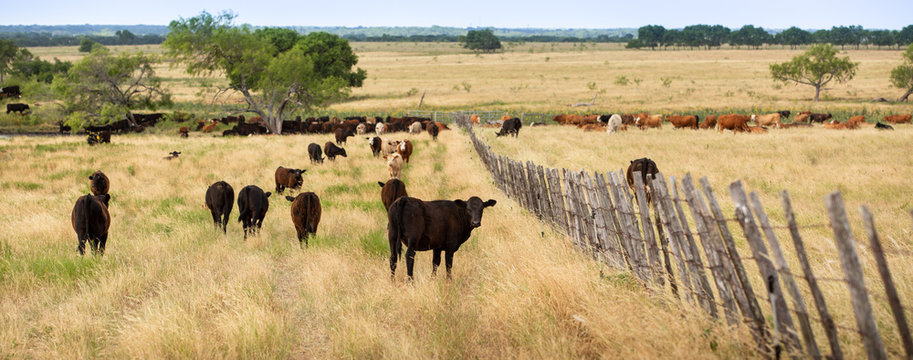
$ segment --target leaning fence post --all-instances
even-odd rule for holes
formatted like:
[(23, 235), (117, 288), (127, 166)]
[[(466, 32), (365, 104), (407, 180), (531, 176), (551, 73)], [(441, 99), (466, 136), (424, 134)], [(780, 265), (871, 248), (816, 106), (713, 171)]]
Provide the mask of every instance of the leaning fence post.
[(839, 251), (842, 266), (850, 293), (856, 320), (869, 359), (886, 359), (886, 353), (873, 315), (864, 280), (861, 263), (857, 253), (855, 241), (851, 232), (840, 192), (836, 191), (825, 197), (825, 201), (830, 217), (830, 224), (833, 230), (837, 247)]
[(869, 238), (873, 255), (877, 263), (878, 269), (883, 282), (887, 298), (897, 324), (899, 333), (908, 359), (913, 359), (913, 341), (911, 338), (910, 330), (892, 277), (876, 230), (874, 224), (873, 216), (865, 206), (861, 206), (860, 211), (863, 218), (867, 234)]

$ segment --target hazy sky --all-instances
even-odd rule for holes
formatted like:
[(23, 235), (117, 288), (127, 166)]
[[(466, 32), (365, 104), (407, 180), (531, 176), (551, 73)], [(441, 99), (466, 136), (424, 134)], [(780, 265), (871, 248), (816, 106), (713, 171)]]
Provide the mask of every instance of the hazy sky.
[(876, 0), (870, 1), (850, 0), (755, 0), (621, 1), (590, 0), (540, 1), (496, 1), (474, 0), (449, 1), (421, 0), (392, 1), (372, 0), (271, 1), (234, 0), (204, 1), (185, 0), (119, 1), (84, 0), (51, 1), (43, 0), (23, 1), (5, 0), (0, 9), (0, 25), (38, 24), (43, 25), (78, 24), (146, 24), (165, 25), (180, 17), (192, 17), (204, 10), (214, 13), (230, 10), (239, 15), (236, 22), (267, 26), (283, 25), (344, 26), (427, 26), (434, 25), (463, 27), (467, 26), (565, 28), (618, 28), (657, 24), (672, 28), (695, 24), (720, 24), (734, 29), (747, 24), (769, 28), (786, 28), (793, 25), (808, 29), (818, 29), (841, 25), (860, 25), (869, 29), (898, 29), (913, 23), (913, 0)]

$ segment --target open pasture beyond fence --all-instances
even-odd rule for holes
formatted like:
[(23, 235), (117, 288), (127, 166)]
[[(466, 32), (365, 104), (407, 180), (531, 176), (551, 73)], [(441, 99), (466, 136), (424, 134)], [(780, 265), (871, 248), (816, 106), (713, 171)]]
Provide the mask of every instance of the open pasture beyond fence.
[[(719, 195), (705, 178), (697, 179), (689, 174), (680, 179), (659, 174), (646, 185), (635, 172), (633, 188), (627, 185), (624, 170), (599, 173), (548, 168), (529, 162), (523, 163), (495, 153), (474, 132), (467, 113), (453, 113), (454, 122), (466, 129), (474, 147), (498, 187), (539, 219), (571, 237), (578, 248), (590, 255), (602, 266), (631, 273), (646, 287), (658, 292), (665, 292), (731, 326), (749, 328), (761, 352), (772, 354), (783, 351), (797, 356), (851, 358), (865, 354), (868, 358), (913, 357), (913, 349), (905, 305), (894, 281), (871, 213), (864, 206), (859, 209), (866, 232), (866, 239), (854, 239), (840, 192), (833, 192), (826, 197), (825, 204), (829, 217), (818, 224), (797, 224), (787, 191), (779, 193), (787, 223), (773, 224), (756, 193), (748, 193), (740, 181), (729, 184), (727, 191), (733, 202), (736, 214), (727, 216), (721, 210)], [(815, 275), (806, 252), (801, 230), (824, 225), (832, 229), (843, 278), (828, 278)], [(821, 287), (838, 282), (845, 288), (844, 296), (825, 298)], [(834, 313), (828, 305), (847, 301), (851, 303), (853, 322), (845, 321), (851, 316)], [(874, 261), (877, 275), (865, 275), (863, 261)], [(894, 254), (905, 259), (912, 254)], [(746, 241), (750, 250), (746, 252), (743, 245)]]

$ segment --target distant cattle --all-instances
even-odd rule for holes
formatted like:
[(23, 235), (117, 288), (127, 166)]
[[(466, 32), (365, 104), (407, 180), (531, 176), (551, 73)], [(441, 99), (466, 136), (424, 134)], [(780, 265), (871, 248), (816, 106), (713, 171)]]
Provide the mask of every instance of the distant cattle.
[(11, 104), (7, 104), (7, 108), (6, 113), (8, 114), (11, 112), (17, 112), (21, 115), (23, 115), (26, 111), (31, 112), (29, 105), (21, 103), (9, 103)]
[(216, 127), (217, 123), (211, 121), (210, 123), (204, 126), (201, 130), (201, 132), (208, 133), (214, 131), (215, 127)]
[(326, 156), (328, 158), (332, 161), (335, 161), (336, 156), (348, 157), (347, 156), (345, 149), (337, 146), (333, 143), (328, 141), (325, 144), (323, 149)]
[(405, 162), (408, 163), (410, 158), (413, 151), (413, 143), (409, 140), (404, 140), (397, 145), (396, 152), (399, 153)]
[(793, 121), (794, 123), (799, 122), (807, 122), (811, 113), (806, 111), (807, 112), (800, 112), (796, 117)]
[(781, 111), (777, 111), (777, 112), (781, 117), (782, 118), (788, 119), (790, 117), (791, 113), (789, 110), (779, 110)]
[(724, 130), (730, 130), (734, 132), (745, 132), (749, 131), (747, 123), (749, 121), (749, 117), (745, 115), (737, 114), (730, 114), (728, 115), (720, 115), (717, 120), (717, 129), (721, 132)]
[(779, 113), (771, 113), (773, 114), (759, 115), (751, 114), (751, 120), (755, 122), (759, 126), (772, 126), (779, 129), (781, 124), (780, 120), (781, 116)]
[(412, 134), (420, 134), (422, 131), (422, 123), (418, 122), (415, 122), (409, 126), (409, 133)]
[(812, 122), (817, 122), (822, 123), (832, 118), (832, 115), (828, 113), (827, 114), (817, 113), (811, 113), (813, 114), (809, 114), (809, 120)]
[(884, 117), (883, 120), (884, 122), (888, 122), (896, 124), (907, 123), (911, 123), (911, 115), (909, 114), (905, 114), (903, 115), (889, 115)]
[(695, 115), (685, 115), (681, 116), (677, 115), (673, 115), (666, 118), (676, 129), (681, 128), (687, 128), (698, 129), (699, 117)]
[(323, 163), (323, 159), (324, 160), (322, 151), (319, 145), (315, 143), (308, 144), (308, 150), (309, 158), (312, 164), (317, 163)]
[(394, 140), (384, 139), (381, 145), (381, 154), (384, 159), (388, 159), (391, 154), (395, 152), (398, 145), (399, 141)]
[(400, 178), (401, 172), (403, 165), (403, 160), (402, 156), (398, 153), (393, 153), (389, 158), (387, 164), (389, 172), (391, 178)]
[(382, 182), (378, 182), (381, 188), (381, 200), (386, 209), (389, 210), (391, 204), (401, 197), (408, 196), (404, 183), (400, 180), (395, 178), (387, 181), (386, 183)]
[(287, 168), (280, 166), (276, 170), (274, 175), (276, 187), (276, 193), (282, 194), (286, 188), (294, 190), (300, 189), (303, 183), (303, 179), (302, 174), (308, 170), (302, 169)]
[(385, 134), (386, 130), (386, 125), (383, 123), (377, 123), (375, 126), (375, 132), (377, 136), (381, 136)]
[(813, 126), (809, 123), (793, 122), (795, 123), (787, 124), (781, 124), (780, 129), (799, 128), (809, 128)]
[(363, 123), (356, 125), (356, 131), (357, 135), (363, 135), (367, 133), (367, 124)]
[(98, 195), (107, 194), (109, 190), (110, 183), (108, 178), (101, 170), (96, 171), (88, 177), (90, 180), (90, 189), (93, 195)]
[(522, 121), (518, 118), (510, 118), (503, 121), (501, 128), (497, 134), (496, 132), (497, 137), (509, 135), (513, 135), (514, 137), (518, 137), (519, 132), (522, 126)]
[(824, 128), (835, 130), (853, 130), (859, 128), (859, 124), (854, 122), (839, 123), (835, 121), (833, 122), (824, 124)]
[(652, 179), (656, 179), (656, 174), (659, 172), (656, 163), (652, 160), (646, 157), (631, 161), (626, 172), (626, 180), (632, 191), (636, 191), (635, 187), (634, 176), (634, 172), (640, 172), (641, 178), (644, 185), (644, 190), (647, 202), (651, 202), (652, 194)]
[(369, 145), (371, 149), (372, 153), (374, 157), (378, 157), (381, 151), (381, 142), (382, 142), (380, 137), (373, 137), (369, 138), (365, 138), (369, 141)]
[(110, 131), (104, 130), (106, 131), (94, 132), (88, 132), (87, 137), (87, 143), (90, 145), (105, 143), (110, 143), (111, 135)]
[(58, 121), (57, 123), (58, 127), (58, 131), (61, 135), (62, 134), (70, 133), (72, 129), (71, 128), (70, 126), (63, 123), (63, 121)]
[(661, 130), (663, 119), (663, 115), (655, 115), (644, 117), (637, 117), (635, 120), (635, 125), (639, 128), (643, 130), (650, 128), (660, 128)]
[(21, 93), (20, 88), (17, 84), (13, 86), (5, 87), (0, 88), (0, 97), (7, 97), (11, 98), (12, 97), (21, 98), (22, 94)]
[(751, 133), (767, 133), (768, 131), (769, 130), (765, 127), (757, 126), (748, 126), (748, 132)]
[(239, 211), (238, 221), (242, 223), (245, 238), (258, 232), (262, 225), (263, 220), (269, 208), (269, 200), (270, 192), (265, 192), (260, 188), (254, 185), (248, 185), (241, 189), (237, 199)]
[(618, 114), (614, 114), (606, 121), (606, 125), (607, 129), (606, 132), (610, 135), (615, 132), (619, 131), (619, 130), (623, 123), (622, 117)]
[[(240, 123), (231, 129), (233, 135), (246, 136), (258, 134), (265, 134), (269, 133), (268, 128), (258, 123)], [(251, 119), (253, 120), (260, 117), (256, 117)]]
[(189, 136), (189, 128), (185, 126), (186, 127), (182, 127), (179, 129), (179, 133), (182, 138), (188, 138)]
[(430, 123), (428, 127), (428, 133), (432, 136), (433, 140), (436, 140), (440, 130), (437, 124), (435, 123)]
[(480, 120), (480, 118), (478, 115), (474, 114), (473, 113), (470, 117), (470, 122), (473, 124), (479, 124)]
[(178, 158), (181, 153), (182, 152), (175, 151), (171, 151), (168, 156), (167, 156), (162, 159), (168, 160), (172, 160)]
[(484, 208), (495, 206), (496, 202), (493, 198), (483, 202), (480, 198), (473, 196), (468, 201), (458, 200), (451, 201), (447, 200), (425, 201), (406, 196), (395, 201), (388, 210), (388, 240), (391, 252), (390, 259), (391, 279), (395, 274), (397, 262), (402, 253), (402, 245), (407, 247), (406, 255), (407, 275), (411, 281), (413, 277), (414, 260), (416, 251), (424, 251), (433, 250), (433, 266), (432, 275), (435, 275), (441, 260), (441, 251), (445, 256), (447, 275), (450, 279), (454, 254), (470, 236), (473, 229), (480, 227)]
[(715, 127), (716, 127), (717, 120), (717, 116), (715, 115), (709, 115), (704, 118), (704, 120), (700, 122), (698, 127), (701, 129), (711, 129)]
[(353, 130), (349, 129), (338, 128), (334, 131), (335, 141), (336, 139), (336, 144), (345, 144), (348, 137), (351, 137), (355, 135)]
[(218, 228), (220, 226), (225, 234), (227, 225), (234, 201), (234, 194), (232, 186), (224, 181), (218, 181), (210, 186), (207, 190), (205, 196), (205, 204), (210, 211), (214, 222)]
[(880, 130), (893, 130), (895, 129), (891, 126), (880, 122), (877, 122), (875, 125), (876, 128)]
[(848, 123), (854, 123), (861, 124), (866, 123), (866, 116), (864, 115), (859, 115), (857, 116), (852, 116), (848, 121)]
[(110, 194), (93, 195), (89, 193), (78, 198), (71, 213), (71, 223), (78, 238), (78, 244), (77, 249), (80, 255), (84, 255), (86, 242), (88, 241), (94, 253), (103, 255), (105, 250), (110, 224), (110, 215), (108, 211), (108, 205), (110, 198)]
[(297, 197), (285, 196), (287, 200), (292, 202), (291, 207), (291, 213), (292, 221), (295, 227), (300, 246), (304, 247), (308, 247), (308, 238), (316, 235), (317, 230), (321, 217), (322, 210), (319, 198), (315, 193), (311, 192), (300, 193)]

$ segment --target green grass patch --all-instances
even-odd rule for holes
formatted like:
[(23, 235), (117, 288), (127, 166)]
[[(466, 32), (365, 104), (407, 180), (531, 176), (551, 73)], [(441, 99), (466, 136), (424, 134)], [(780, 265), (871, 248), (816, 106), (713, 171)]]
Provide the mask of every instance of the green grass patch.
[(389, 256), (389, 242), (385, 235), (385, 229), (378, 229), (364, 234), (359, 237), (358, 244), (362, 250), (371, 255), (385, 258)]
[(44, 186), (38, 183), (19, 181), (14, 182), (8, 182), (3, 184), (3, 188), (6, 189), (32, 190), (42, 189)]
[(43, 257), (21, 258), (13, 257), (11, 252), (6, 251), (0, 259), (0, 279), (6, 279), (14, 277), (18, 274), (29, 273), (41, 280), (66, 283), (91, 276), (100, 263), (100, 259), (90, 255), (91, 247), (87, 241), (86, 248), (87, 256), (74, 257), (69, 254), (61, 257)]
[(36, 144), (32, 149), (32, 154), (37, 155), (52, 152), (67, 151), (74, 150), (78, 147), (82, 146), (84, 143), (76, 142), (64, 142), (66, 143), (50, 144)]

